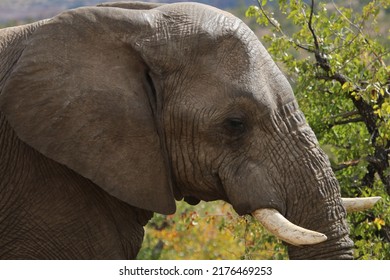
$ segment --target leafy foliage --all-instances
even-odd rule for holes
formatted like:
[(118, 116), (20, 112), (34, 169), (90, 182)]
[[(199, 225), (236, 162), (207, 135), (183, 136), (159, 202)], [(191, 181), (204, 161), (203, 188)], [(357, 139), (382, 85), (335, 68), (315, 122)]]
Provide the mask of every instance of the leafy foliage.
[[(264, 0), (247, 10), (247, 16), (256, 18), (256, 22), (271, 29), (271, 33), (263, 37), (274, 60), (278, 62), (292, 81), (298, 101), (325, 152), (327, 152), (340, 183), (343, 196), (369, 196), (376, 195), (384, 198), (373, 210), (349, 215), (352, 237), (356, 244), (355, 257), (359, 259), (390, 259), (390, 212), (389, 205), (390, 183), (389, 170), (390, 134), (390, 68), (387, 64), (390, 58), (388, 38), (390, 26), (385, 24), (389, 14), (390, 0), (372, 0), (365, 4), (360, 11), (356, 9), (356, 1), (351, 1), (347, 8), (332, 2), (315, 4), (315, 2), (278, 0), (279, 11), (274, 9)], [(285, 27), (293, 26), (288, 35)], [(278, 22), (276, 14), (284, 21)]]
[(241, 217), (236, 214), (229, 204), (220, 201), (206, 203), (202, 202), (196, 206), (191, 206), (184, 202), (178, 202), (177, 214), (168, 216), (155, 214), (152, 220), (146, 227), (146, 235), (138, 259), (283, 259), (287, 258), (287, 253), (283, 244), (270, 234), (250, 216)]

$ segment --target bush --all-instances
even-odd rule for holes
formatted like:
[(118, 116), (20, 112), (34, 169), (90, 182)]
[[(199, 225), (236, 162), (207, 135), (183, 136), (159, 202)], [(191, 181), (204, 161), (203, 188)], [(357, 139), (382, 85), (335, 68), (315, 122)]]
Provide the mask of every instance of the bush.
[(155, 214), (153, 218), (146, 227), (146, 234), (142, 248), (137, 259), (232, 259), (285, 259), (287, 255), (284, 245), (273, 236), (267, 233), (265, 229), (260, 225), (250, 216), (239, 217), (228, 203), (220, 201), (206, 203), (202, 202), (196, 206), (191, 206), (184, 202), (177, 202), (178, 209), (176, 214), (167, 216), (159, 214)]

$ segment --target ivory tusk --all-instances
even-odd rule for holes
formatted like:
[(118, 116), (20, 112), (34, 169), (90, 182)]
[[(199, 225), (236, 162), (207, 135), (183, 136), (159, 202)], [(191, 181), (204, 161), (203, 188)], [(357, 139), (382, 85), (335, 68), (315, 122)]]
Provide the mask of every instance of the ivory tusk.
[(342, 198), (342, 202), (348, 213), (350, 213), (354, 212), (361, 211), (372, 208), (372, 207), (382, 198), (377, 196), (378, 197), (373, 197), (353, 198)]
[(311, 245), (323, 242), (327, 240), (326, 235), (300, 227), (294, 224), (289, 221), (275, 209), (266, 208), (262, 209), (255, 210), (252, 214), (265, 228), (280, 239), (288, 243), (296, 246), (307, 245)]

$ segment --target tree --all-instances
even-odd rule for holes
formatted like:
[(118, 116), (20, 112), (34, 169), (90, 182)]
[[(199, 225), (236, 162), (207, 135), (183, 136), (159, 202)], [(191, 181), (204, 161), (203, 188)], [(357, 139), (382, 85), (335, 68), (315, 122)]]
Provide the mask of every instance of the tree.
[(361, 6), (358, 1), (350, 1), (347, 8), (333, 2), (315, 4), (314, 0), (310, 2), (299, 0), (279, 0), (276, 6), (266, 0), (258, 1), (258, 5), (249, 7), (246, 15), (255, 19), (258, 24), (269, 27), (270, 34), (265, 35), (261, 40), (266, 43), (268, 50), (292, 82), (299, 103), (318, 139), (331, 161), (333, 169), (339, 179), (343, 196), (365, 196), (378, 195), (384, 198), (373, 210), (355, 214), (349, 216), (352, 237), (356, 244), (355, 257), (359, 259), (390, 259), (390, 176), (389, 160), (390, 146), (390, 68), (388, 64), (390, 57), (388, 37), (390, 25), (386, 20), (389, 16), (390, 0), (372, 0)]

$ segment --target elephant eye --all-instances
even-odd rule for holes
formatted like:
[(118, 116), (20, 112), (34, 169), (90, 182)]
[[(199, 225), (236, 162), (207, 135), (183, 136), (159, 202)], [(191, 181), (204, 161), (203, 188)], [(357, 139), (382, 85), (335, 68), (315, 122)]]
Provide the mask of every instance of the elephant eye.
[(228, 118), (230, 119), (226, 119), (225, 122), (224, 126), (227, 132), (233, 136), (237, 136), (235, 137), (242, 135), (246, 130), (246, 128), (244, 120), (240, 118)]

